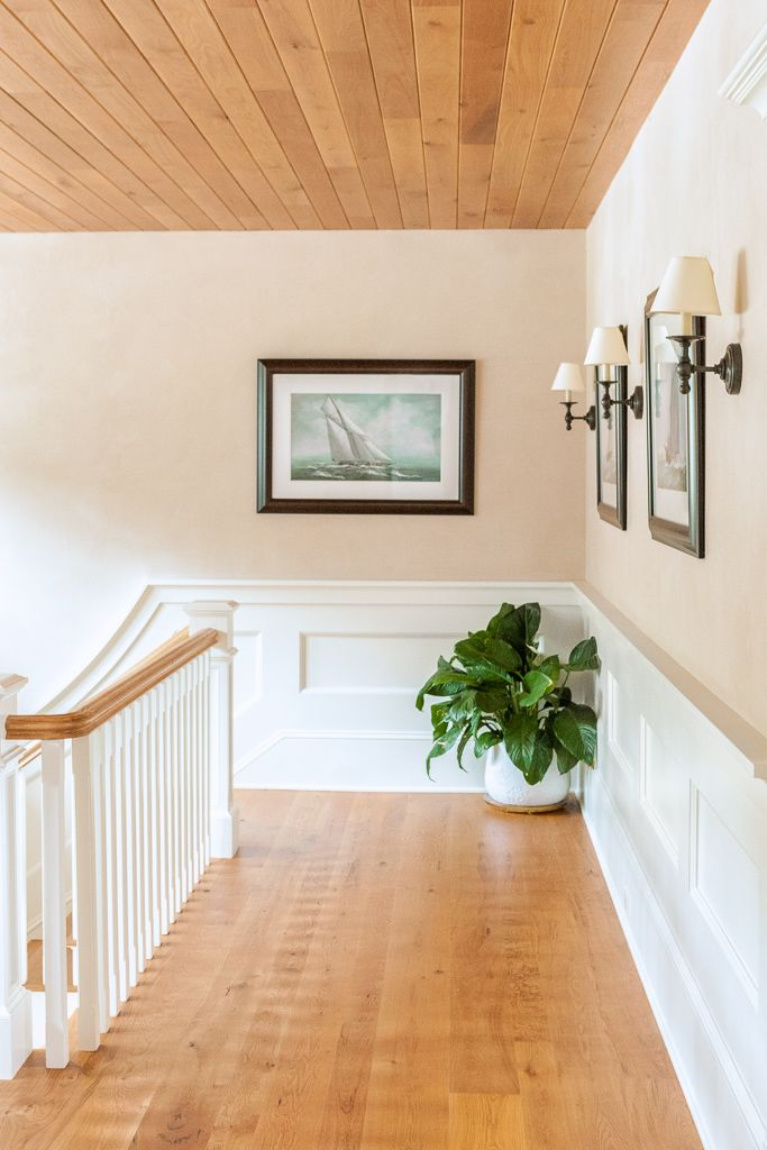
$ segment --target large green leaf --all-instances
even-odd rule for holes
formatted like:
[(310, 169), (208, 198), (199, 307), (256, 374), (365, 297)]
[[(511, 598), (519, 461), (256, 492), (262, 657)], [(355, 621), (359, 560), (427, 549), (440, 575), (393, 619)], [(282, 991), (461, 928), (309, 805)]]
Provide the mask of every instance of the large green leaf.
[(472, 735), (471, 725), (467, 724), (458, 742), (457, 751), (457, 760), (460, 769), (465, 770), (467, 769), (463, 766), (463, 754), (467, 744)]
[(503, 741), (503, 736), (501, 732), (496, 730), (485, 730), (475, 737), (474, 748), (474, 753), (476, 758), (481, 758), (484, 753), (492, 747), (499, 744)]
[(527, 708), (535, 706), (554, 685), (552, 679), (538, 669), (534, 669), (525, 675), (522, 682), (525, 690), (517, 696), (517, 701), (520, 706)]
[(469, 719), (476, 708), (477, 704), (477, 694), (476, 690), (470, 688), (455, 696), (448, 713), (450, 720), (455, 722)]
[(463, 730), (463, 724), (456, 724), (451, 727), (434, 742), (427, 757), (426, 764), (427, 774), (431, 777), (430, 773), (432, 760), (445, 754), (453, 747), (458, 740)]
[(455, 655), (465, 664), (484, 660), (485, 656), (485, 641), (488, 634), (484, 631), (471, 633), (467, 638), (456, 643), (454, 649)]
[(593, 766), (596, 749), (597, 725), (596, 715), (590, 707), (575, 703), (571, 703), (556, 715), (553, 726), (553, 733), (558, 743), (578, 761), (583, 761)]
[(511, 706), (509, 694), (506, 690), (496, 689), (481, 690), (476, 692), (476, 705), (483, 712), (487, 714), (501, 714)]
[(448, 670), (440, 670), (430, 677), (419, 692), (416, 701), (416, 708), (422, 711), (426, 695), (444, 697), (460, 693), (472, 682), (465, 672), (452, 668)]
[(547, 729), (538, 729), (536, 736), (533, 751), (529, 766), (523, 773), (528, 784), (535, 785), (543, 779), (550, 765), (554, 747), (554, 742)]
[(505, 672), (518, 672), (522, 666), (522, 659), (515, 648), (502, 639), (490, 636), (485, 643), (485, 659), (490, 660)]
[(558, 770), (560, 774), (566, 774), (577, 765), (578, 759), (571, 755), (562, 744), (556, 741), (554, 745), (556, 756)]
[(558, 655), (551, 655), (544, 658), (536, 665), (535, 669), (548, 676), (556, 686), (562, 670), (560, 660)]
[(531, 766), (535, 752), (536, 739), (538, 732), (538, 723), (536, 715), (525, 713), (517, 713), (512, 715), (504, 728), (504, 743), (508, 754), (514, 764), (525, 773)]
[(597, 651), (596, 638), (590, 637), (576, 644), (571, 652), (566, 667), (570, 671), (598, 670), (601, 664)]

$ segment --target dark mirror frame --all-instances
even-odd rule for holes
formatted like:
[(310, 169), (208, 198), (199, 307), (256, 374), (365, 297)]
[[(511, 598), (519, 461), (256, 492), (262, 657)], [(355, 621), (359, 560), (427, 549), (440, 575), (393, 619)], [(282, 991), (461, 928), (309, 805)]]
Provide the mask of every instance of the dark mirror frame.
[[(616, 403), (611, 409), (612, 416), (615, 420), (616, 454), (616, 508), (603, 501), (602, 494), (601, 438), (607, 429), (601, 402), (604, 387), (597, 379), (595, 401), (596, 415), (596, 452), (597, 508), (601, 518), (617, 528), (625, 531), (627, 527), (627, 424), (628, 410), (624, 403)], [(617, 367), (616, 372), (616, 380), (611, 386), (612, 397), (619, 401), (625, 401), (628, 393), (628, 367)]]
[[(654, 453), (653, 431), (655, 416), (650, 330), (651, 308), (657, 293), (657, 289), (647, 297), (644, 322), (647, 441), (648, 520), (651, 535), (653, 539), (699, 558), (705, 557), (705, 377), (695, 373), (690, 382), (690, 391), (687, 397), (688, 405), (688, 528), (656, 515), (654, 501), (653, 467)], [(691, 357), (694, 364), (705, 365), (705, 344), (706, 326), (705, 317), (695, 316), (693, 320), (693, 334), (703, 338), (691, 348)]]

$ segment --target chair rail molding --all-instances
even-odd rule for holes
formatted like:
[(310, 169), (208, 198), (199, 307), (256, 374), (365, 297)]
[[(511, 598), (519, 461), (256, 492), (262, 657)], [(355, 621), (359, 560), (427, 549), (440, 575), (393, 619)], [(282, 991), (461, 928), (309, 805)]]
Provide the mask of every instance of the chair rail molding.
[(720, 96), (738, 105), (744, 105), (755, 109), (763, 119), (767, 121), (767, 22), (751, 43), (719, 89)]

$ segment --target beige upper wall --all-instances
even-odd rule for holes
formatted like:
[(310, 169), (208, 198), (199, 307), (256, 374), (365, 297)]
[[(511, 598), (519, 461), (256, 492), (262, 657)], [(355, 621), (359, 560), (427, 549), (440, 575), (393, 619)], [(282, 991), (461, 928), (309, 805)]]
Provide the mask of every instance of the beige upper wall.
[(586, 577), (679, 661), (759, 729), (767, 731), (765, 652), (767, 648), (767, 213), (767, 126), (754, 111), (725, 102), (716, 92), (767, 18), (764, 0), (713, 0), (667, 87), (643, 129), (587, 233), (588, 325), (629, 323), (630, 387), (643, 382), (643, 302), (659, 281), (671, 255), (706, 254), (715, 271), (724, 316), (708, 320), (708, 363), (718, 359), (728, 341), (739, 340), (743, 344), (744, 374), (742, 395), (729, 398), (716, 377), (707, 381), (706, 482), (706, 559), (698, 560), (651, 540), (647, 525), (646, 424), (629, 419), (629, 531), (620, 533), (600, 520), (595, 512), (594, 443), (590, 442), (587, 463)]
[[(73, 677), (111, 634), (146, 583), (154, 578), (570, 579), (584, 574), (583, 428), (565, 436), (561, 414), (547, 388), (559, 361), (579, 354), (585, 322), (585, 242), (583, 233), (411, 233), (0, 236), (0, 335), (4, 429), (0, 468), (0, 523), (4, 555), (0, 576), (0, 667), (30, 676), (26, 705), (42, 703)], [(476, 513), (473, 517), (255, 515), (255, 364), (260, 356), (330, 357), (476, 358), (478, 370)]]

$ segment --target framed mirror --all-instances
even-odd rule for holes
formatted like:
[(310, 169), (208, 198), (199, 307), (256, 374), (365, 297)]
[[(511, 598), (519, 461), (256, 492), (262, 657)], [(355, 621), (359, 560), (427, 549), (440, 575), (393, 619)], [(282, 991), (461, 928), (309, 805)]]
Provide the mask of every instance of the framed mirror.
[[(627, 524), (627, 407), (622, 404), (612, 405), (606, 418), (601, 402), (602, 386), (597, 380), (596, 409), (597, 508), (601, 518), (621, 530), (626, 530)], [(616, 367), (616, 381), (611, 384), (611, 390), (614, 400), (625, 400), (627, 396), (627, 367)]]
[[(687, 396), (680, 392), (676, 369), (677, 360), (673, 344), (668, 337), (679, 330), (679, 316), (649, 312), (657, 292), (653, 292), (648, 298), (645, 309), (645, 357), (648, 447), (648, 493), (649, 527), (653, 539), (700, 558), (704, 557), (704, 494), (705, 389), (702, 375), (694, 375), (690, 382), (691, 390)], [(693, 363), (705, 363), (705, 339), (701, 339), (691, 350)], [(705, 338), (705, 317), (695, 316), (693, 320), (693, 334)]]

